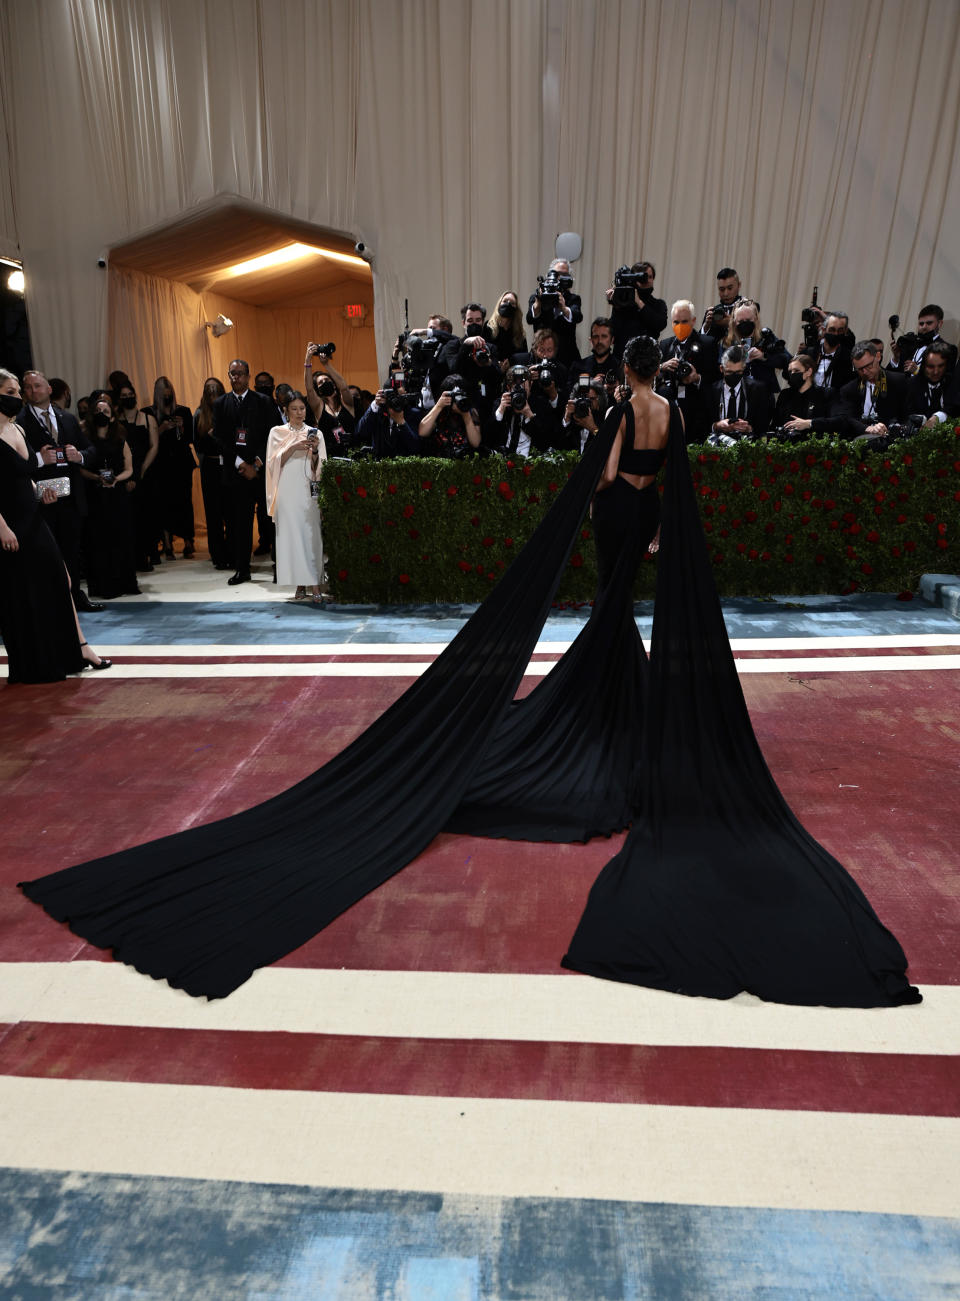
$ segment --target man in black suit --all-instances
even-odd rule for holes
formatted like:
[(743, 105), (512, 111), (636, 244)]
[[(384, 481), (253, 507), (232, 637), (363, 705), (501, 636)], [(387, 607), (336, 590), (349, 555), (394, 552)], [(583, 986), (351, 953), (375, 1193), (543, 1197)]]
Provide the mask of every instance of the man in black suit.
[(887, 369), (894, 369), (910, 374), (917, 374), (921, 367), (926, 349), (934, 343), (943, 343), (948, 351), (948, 373), (952, 374), (956, 368), (958, 353), (957, 347), (942, 338), (941, 332), (944, 316), (943, 308), (937, 304), (931, 303), (923, 306), (918, 313), (917, 332), (918, 347), (910, 356), (901, 357), (895, 344), (893, 350), (896, 360), (892, 360)]
[(713, 339), (697, 330), (694, 304), (689, 300), (677, 300), (671, 307), (672, 336), (659, 342), (662, 361), (656, 391), (676, 401), (683, 415), (687, 444), (703, 442), (709, 432), (713, 410), (710, 400), (713, 387), (721, 375), (716, 343)]
[(925, 352), (919, 373), (911, 377), (908, 388), (907, 403), (909, 413), (923, 415), (925, 427), (934, 427), (960, 415), (960, 395), (958, 391), (956, 371), (951, 377), (949, 370), (949, 345), (943, 340), (929, 345)]
[(42, 373), (33, 370), (25, 372), (23, 379), (24, 406), (17, 418), (33, 456), (32, 476), (37, 481), (69, 477), (70, 493), (41, 508), (45, 519), (56, 539), (70, 578), (73, 599), (77, 610), (83, 612), (103, 611), (104, 605), (91, 601), (80, 585), (80, 564), (83, 529), (87, 513), (85, 484), (81, 471), (84, 464), (92, 460), (95, 450), (74, 416), (51, 402), (51, 385)]
[(581, 357), (571, 370), (574, 375), (603, 376), (618, 370), (618, 362), (613, 352), (613, 334), (611, 318), (600, 316), (592, 321), (590, 329), (590, 352)]
[(713, 386), (712, 399), (714, 416), (708, 441), (716, 444), (729, 445), (743, 437), (761, 437), (769, 430), (772, 415), (773, 401), (769, 387), (745, 374), (746, 352), (741, 345), (733, 345), (725, 351), (721, 359), (722, 379)]
[(900, 423), (906, 420), (908, 413), (908, 377), (881, 367), (881, 351), (871, 339), (856, 343), (851, 355), (855, 378), (838, 392), (834, 414), (839, 432), (847, 438), (867, 437), (872, 438), (887, 435), (889, 423)]
[(844, 314), (834, 313), (826, 317), (820, 344), (820, 355), (815, 360), (813, 384), (830, 392), (834, 397), (842, 387), (853, 379), (854, 375), (850, 352), (854, 341), (849, 334), (848, 317)]
[(261, 518), (266, 519), (265, 474), (268, 435), (279, 419), (275, 403), (265, 395), (250, 389), (248, 362), (237, 358), (227, 367), (231, 390), (215, 401), (212, 433), (223, 454), (224, 489), (227, 495), (228, 553), (233, 556), (236, 570), (228, 581), (231, 586), (251, 580), (250, 564), (253, 536), (253, 518), (260, 502)]

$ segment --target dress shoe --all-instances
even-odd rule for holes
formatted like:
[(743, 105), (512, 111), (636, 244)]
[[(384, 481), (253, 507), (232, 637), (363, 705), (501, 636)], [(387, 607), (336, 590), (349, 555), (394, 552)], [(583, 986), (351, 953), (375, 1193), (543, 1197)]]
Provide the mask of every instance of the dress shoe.
[(232, 569), (232, 564), (229, 562), (222, 561), (218, 562), (214, 562), (214, 568), (219, 571), (224, 571)]
[[(85, 656), (84, 657), (83, 671), (89, 669), (95, 671), (99, 671), (106, 670), (112, 667), (113, 662), (109, 658), (98, 656), (96, 664)], [(89, 645), (86, 641), (80, 643), (81, 650)]]
[(245, 582), (251, 581), (251, 573), (242, 573), (236, 572), (227, 581), (229, 585), (238, 585)]
[(105, 607), (102, 603), (91, 601), (87, 595), (80, 590), (75, 597), (75, 607), (78, 612), (91, 613), (102, 612)]

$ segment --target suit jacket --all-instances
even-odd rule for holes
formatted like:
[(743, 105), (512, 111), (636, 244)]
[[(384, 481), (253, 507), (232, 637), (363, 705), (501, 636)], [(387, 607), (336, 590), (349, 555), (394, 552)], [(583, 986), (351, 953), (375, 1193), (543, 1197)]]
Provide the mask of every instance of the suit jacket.
[(282, 422), (277, 406), (271, 398), (250, 389), (241, 401), (230, 391), (216, 400), (213, 407), (214, 420), (212, 434), (224, 458), (224, 479), (231, 483), (236, 476), (236, 457), (252, 465), (258, 458), (265, 466), (267, 441), (271, 429)]
[[(932, 342), (946, 344), (949, 351), (949, 356), (947, 360), (947, 375), (951, 374), (956, 370), (958, 355), (958, 350), (956, 345), (950, 343), (938, 334)], [(902, 373), (906, 362), (914, 359), (914, 354), (907, 357), (901, 357), (896, 366), (891, 360), (887, 364), (886, 369)], [(921, 368), (926, 349), (925, 347), (920, 356), (920, 364)]]
[(956, 380), (956, 374), (946, 373), (940, 387), (940, 395), (938, 403), (931, 401), (930, 391), (926, 379), (920, 374), (909, 377), (907, 389), (907, 409), (910, 414), (922, 414), (925, 420), (938, 411), (944, 412), (948, 418), (953, 419), (960, 415), (960, 393)]
[(658, 344), (662, 360), (665, 361), (675, 356), (682, 356), (691, 362), (701, 377), (701, 387), (709, 389), (720, 377), (719, 353), (716, 342), (709, 336), (695, 329), (682, 344), (672, 335), (662, 340)]
[[(32, 453), (39, 453), (43, 447), (73, 444), (81, 454), (83, 465), (90, 465), (94, 458), (95, 449), (74, 415), (58, 408), (55, 415), (59, 433), (57, 439), (51, 438), (46, 429), (35, 417), (31, 407), (23, 406), (15, 420), (23, 430), (27, 444)], [(35, 454), (31, 459), (31, 476), (37, 481), (61, 477), (65, 474), (69, 476), (71, 487), (70, 498), (60, 499), (59, 506), (71, 501), (81, 518), (87, 515), (86, 484), (81, 472), (81, 465), (64, 459), (57, 464), (48, 466), (38, 464)]]
[(613, 349), (617, 356), (621, 357), (626, 343), (632, 338), (643, 334), (657, 339), (666, 327), (668, 314), (665, 300), (658, 299), (652, 295), (644, 299), (642, 308), (635, 305), (628, 308), (611, 307), (609, 314), (613, 336)]
[[(764, 435), (770, 427), (773, 413), (773, 399), (768, 387), (746, 375), (742, 383), (746, 396), (746, 419), (752, 427), (752, 436), (757, 437)], [(710, 412), (710, 428), (717, 421), (726, 418), (729, 395), (728, 388), (721, 379), (712, 386), (712, 408)]]
[(580, 296), (571, 291), (563, 296), (571, 315), (571, 321), (567, 320), (558, 307), (535, 316), (533, 306), (537, 299), (538, 294), (530, 295), (526, 321), (537, 331), (544, 328), (552, 329), (557, 335), (559, 341), (558, 348), (559, 359), (568, 367), (574, 364), (579, 356), (576, 341), (576, 327), (583, 320)]
[[(828, 366), (823, 384), (821, 386), (824, 390), (837, 391), (852, 380), (855, 374), (852, 361), (850, 348), (840, 344), (833, 355)], [(819, 366), (819, 359), (815, 365)]]
[(844, 437), (853, 438), (863, 435), (869, 423), (881, 423), (886, 425), (905, 421), (909, 412), (908, 402), (909, 388), (909, 377), (892, 371), (882, 371), (885, 381), (885, 391), (875, 395), (876, 419), (869, 422), (862, 417), (864, 392), (858, 379), (851, 381), (839, 391), (834, 413), (838, 430)]

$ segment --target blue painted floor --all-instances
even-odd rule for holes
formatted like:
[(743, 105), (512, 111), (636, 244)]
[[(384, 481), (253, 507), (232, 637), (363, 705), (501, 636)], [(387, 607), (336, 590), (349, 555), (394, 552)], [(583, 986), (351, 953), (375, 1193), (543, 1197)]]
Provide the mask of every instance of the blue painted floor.
[(871, 1298), (875, 1301), (939, 1301), (960, 1296), (960, 1220), (841, 1212), (805, 1212), (605, 1201), (447, 1196), (160, 1178), (0, 1170), (0, 1297), (29, 1301), (116, 1301), (135, 1297), (140, 1301), (374, 1301), (729, 1301), (820, 1298)]
[[(92, 643), (141, 645), (189, 643), (258, 644), (271, 642), (410, 643), (451, 640), (475, 607), (446, 606), (390, 607), (333, 606), (322, 608), (280, 601), (249, 604), (210, 602), (131, 602), (110, 606), (100, 614), (82, 616), (84, 628)], [(916, 598), (908, 604), (886, 594), (859, 594), (849, 597), (732, 598), (722, 602), (729, 636), (737, 638), (936, 633), (955, 636), (960, 632), (960, 621)], [(543, 640), (570, 641), (589, 616), (589, 607), (552, 611), (541, 635)], [(641, 602), (635, 607), (641, 634), (650, 636), (653, 602)]]

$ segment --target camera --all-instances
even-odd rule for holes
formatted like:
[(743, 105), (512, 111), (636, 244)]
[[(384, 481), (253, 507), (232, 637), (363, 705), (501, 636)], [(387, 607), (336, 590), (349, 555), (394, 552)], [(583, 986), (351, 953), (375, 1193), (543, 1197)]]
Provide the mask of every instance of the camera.
[(550, 313), (559, 308), (559, 298), (564, 289), (560, 278), (555, 271), (551, 270), (544, 276), (537, 276), (538, 286), (536, 297), (540, 300), (540, 316)]
[(772, 439), (790, 442), (796, 442), (807, 438), (811, 435), (809, 431), (805, 431), (785, 428), (784, 426), (778, 426), (770, 429), (767, 436)]
[(336, 346), (332, 341), (322, 345), (315, 345), (313, 351), (313, 355), (329, 359), (336, 350)]
[(556, 370), (552, 363), (548, 361), (541, 361), (531, 368), (530, 376), (533, 381), (538, 387), (543, 389), (556, 384)]
[(452, 398), (452, 405), (460, 412), (469, 412), (471, 409), (471, 402), (469, 397), (463, 389), (458, 386), (449, 390)]
[(102, 468), (99, 472), (100, 477), (104, 485), (111, 485), (114, 481), (114, 470), (107, 468)]
[(512, 410), (516, 412), (522, 411), (527, 405), (527, 395), (525, 385), (528, 375), (526, 367), (517, 365), (510, 368), (506, 374), (504, 382), (504, 392), (510, 392), (510, 402)]
[(475, 364), (479, 366), (488, 366), (492, 361), (492, 353), (484, 340), (472, 349), (472, 357)]
[(726, 306), (721, 302), (708, 309), (709, 314), (712, 314), (712, 327), (722, 326), (733, 309), (733, 305)]
[(915, 354), (922, 346), (917, 334), (911, 331), (903, 334), (897, 339), (896, 344), (898, 351), (901, 365), (907, 360), (912, 360)]
[(678, 384), (684, 384), (694, 370), (693, 365), (685, 358), (677, 356), (677, 365), (674, 373)]
[(908, 415), (907, 421), (887, 424), (887, 434), (867, 440), (872, 449), (880, 451), (888, 450), (893, 444), (912, 437), (923, 426), (924, 418), (920, 413)]
[(773, 353), (786, 351), (786, 345), (785, 340), (778, 338), (770, 327), (763, 327), (760, 331), (758, 345), (761, 351), (768, 357)]
[(614, 272), (613, 296), (611, 302), (611, 307), (622, 310), (633, 308), (635, 301), (635, 291), (646, 287), (649, 281), (649, 275), (646, 269), (635, 272), (628, 266), (623, 265)]
[(573, 401), (575, 418), (582, 419), (586, 418), (591, 412), (590, 398), (591, 394), (591, 386), (590, 377), (586, 375), (579, 375), (576, 380), (571, 395)]
[(819, 333), (820, 315), (817, 310), (818, 304), (818, 286), (814, 286), (810, 306), (802, 309), (801, 317), (804, 343), (806, 347), (819, 348)]

